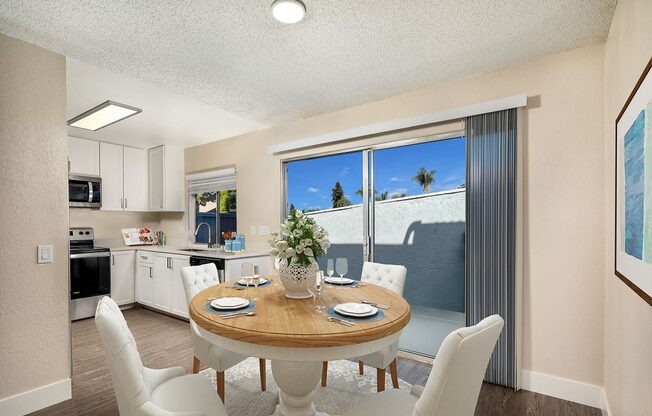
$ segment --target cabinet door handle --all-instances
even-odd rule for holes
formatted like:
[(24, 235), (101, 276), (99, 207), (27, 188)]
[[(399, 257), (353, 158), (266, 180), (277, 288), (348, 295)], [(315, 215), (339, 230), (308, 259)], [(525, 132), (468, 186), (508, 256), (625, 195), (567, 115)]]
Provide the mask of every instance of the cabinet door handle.
[(123, 198), (120, 198), (121, 203), (120, 206), (121, 204), (121, 209), (125, 208), (124, 207), (124, 203)]
[(115, 266), (115, 255), (110, 256), (112, 257), (112, 265)]
[(172, 263), (171, 259), (172, 260), (169, 256), (167, 259), (167, 268), (171, 269), (172, 267), (171, 263)]
[(126, 197), (124, 199), (125, 203), (124, 201), (124, 206), (125, 204), (124, 208), (126, 209), (128, 206), (128, 201)]
[(149, 267), (149, 276), (151, 280), (153, 278), (152, 271), (152, 267)]
[(160, 207), (162, 210), (163, 206), (163, 201), (161, 198), (160, 203)]

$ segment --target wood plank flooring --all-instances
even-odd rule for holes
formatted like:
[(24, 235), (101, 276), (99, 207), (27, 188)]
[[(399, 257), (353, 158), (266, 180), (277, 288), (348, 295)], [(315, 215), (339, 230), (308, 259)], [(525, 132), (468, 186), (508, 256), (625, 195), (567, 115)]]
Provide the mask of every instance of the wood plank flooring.
[[(73, 367), (73, 399), (42, 410), (31, 415), (46, 416), (119, 415), (104, 352), (92, 318), (72, 323)], [(191, 373), (193, 357), (188, 322), (137, 307), (124, 312), (126, 319), (135, 338), (145, 366), (155, 368), (181, 366)], [(532, 415), (556, 416), (561, 415), (584, 416), (601, 416), (601, 410), (526, 391), (515, 392), (509, 389), (485, 383), (482, 388), (475, 416)], [(400, 357), (398, 361), (398, 376), (412, 384), (424, 384), (430, 372), (430, 366), (410, 359)]]

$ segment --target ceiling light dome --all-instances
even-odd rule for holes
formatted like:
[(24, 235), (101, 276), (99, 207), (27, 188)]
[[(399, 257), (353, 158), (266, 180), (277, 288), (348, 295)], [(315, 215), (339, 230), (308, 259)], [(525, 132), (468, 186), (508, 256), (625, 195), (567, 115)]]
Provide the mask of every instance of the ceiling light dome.
[(275, 18), (282, 23), (291, 24), (301, 21), (304, 17), (306, 10), (305, 6), (300, 0), (275, 0), (272, 4), (272, 13)]

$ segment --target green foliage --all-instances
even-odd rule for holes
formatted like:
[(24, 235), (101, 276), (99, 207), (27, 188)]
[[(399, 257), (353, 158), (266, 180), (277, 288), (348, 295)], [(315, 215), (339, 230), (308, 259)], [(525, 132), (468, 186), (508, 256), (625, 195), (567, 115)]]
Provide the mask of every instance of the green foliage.
[(422, 166), (418, 170), (416, 175), (411, 179), (422, 187), (424, 193), (430, 192), (430, 186), (435, 183), (435, 176), (437, 172), (437, 169), (428, 170)]
[(209, 203), (212, 202), (216, 202), (217, 196), (217, 192), (208, 192), (204, 193), (196, 194), (195, 203), (195, 212), (199, 211), (199, 207), (202, 206), (206, 206), (208, 202)]
[(388, 198), (388, 191), (384, 191), (386, 192), (382, 192), (380, 195), (376, 196), (375, 200), (377, 201), (381, 201), (389, 199)]
[(291, 203), (289, 209), (289, 215), (291, 216), (295, 214), (296, 213), (296, 209), (293, 203)]
[(237, 195), (235, 190), (230, 190), (228, 191), (224, 191), (220, 192), (220, 213), (227, 213), (236, 210), (237, 202)]
[(339, 181), (337, 181), (333, 188), (331, 193), (332, 207), (335, 208), (343, 207), (352, 205), (351, 201), (345, 197), (343, 189)]

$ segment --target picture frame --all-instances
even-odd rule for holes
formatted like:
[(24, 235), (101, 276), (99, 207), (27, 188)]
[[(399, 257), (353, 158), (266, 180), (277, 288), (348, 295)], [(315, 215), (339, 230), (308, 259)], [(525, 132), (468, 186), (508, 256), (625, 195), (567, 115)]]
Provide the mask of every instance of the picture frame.
[(616, 276), (652, 307), (652, 72), (652, 57), (645, 68), (615, 121), (615, 238), (614, 269)]

